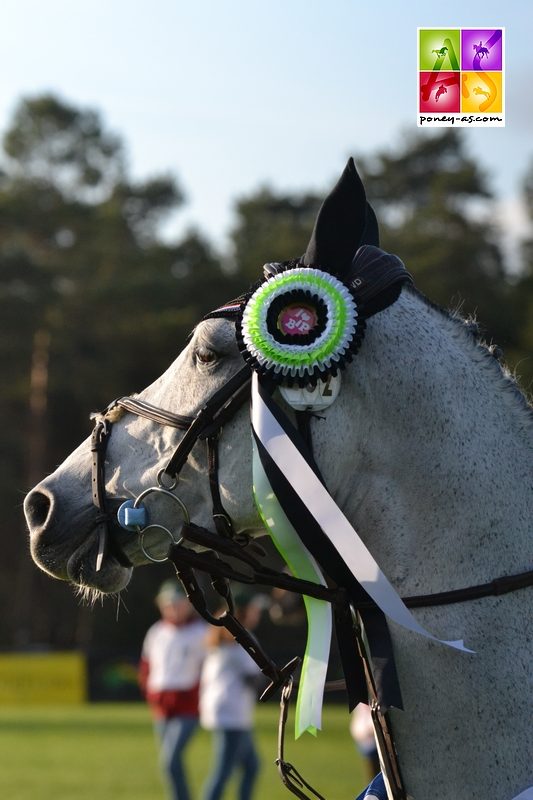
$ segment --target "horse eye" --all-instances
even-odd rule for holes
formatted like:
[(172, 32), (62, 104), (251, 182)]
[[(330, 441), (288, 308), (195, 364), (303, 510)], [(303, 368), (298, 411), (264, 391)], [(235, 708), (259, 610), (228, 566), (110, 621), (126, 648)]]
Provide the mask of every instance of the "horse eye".
[(217, 359), (217, 354), (213, 351), (205, 347), (201, 347), (196, 350), (195, 355), (197, 363), (205, 365), (213, 364)]

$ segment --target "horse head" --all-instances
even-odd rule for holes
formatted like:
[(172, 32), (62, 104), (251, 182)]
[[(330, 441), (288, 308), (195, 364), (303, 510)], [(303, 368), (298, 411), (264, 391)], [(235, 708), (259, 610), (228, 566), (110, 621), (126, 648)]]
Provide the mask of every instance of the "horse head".
[[(119, 412), (106, 417), (115, 419), (104, 456), (106, 509), (110, 538), (104, 560), (98, 565), (98, 531), (102, 521), (102, 511), (94, 501), (94, 442), (87, 438), (60, 466), (29, 493), (25, 501), (25, 513), (30, 533), (31, 554), (38, 566), (55, 577), (105, 592), (119, 592), (129, 581), (132, 567), (147, 562), (147, 556), (137, 537), (126, 531), (116, 522), (116, 511), (127, 498), (135, 498), (157, 483), (157, 477), (183, 437), (183, 432), (138, 415)], [(234, 320), (219, 315), (200, 322), (193, 331), (186, 347), (167, 371), (151, 385), (135, 396), (135, 400), (193, 419), (209, 397), (213, 397), (245, 364), (236, 338)], [(378, 245), (378, 230), (375, 215), (366, 200), (364, 188), (351, 159), (340, 179), (321, 207), (306, 252), (299, 262), (305, 265), (318, 264), (341, 278), (348, 273), (357, 249), (363, 244)], [(218, 445), (218, 480), (224, 508), (238, 535), (257, 535), (264, 532), (254, 504), (251, 488), (251, 450), (248, 409), (243, 406), (224, 425)], [(180, 471), (177, 494), (187, 509), (186, 514), (199, 525), (213, 527), (210, 511), (211, 503), (205, 442), (198, 440)], [(152, 499), (157, 505), (157, 521), (178, 537), (182, 515), (169, 496), (162, 494)], [(341, 486), (339, 462), (333, 453), (323, 455), (332, 465), (330, 478), (334, 486)], [(327, 436), (328, 422), (317, 441), (324, 450), (338, 451), (335, 437)], [(336, 406), (334, 418), (347, 411), (348, 397), (346, 393)], [(161, 541), (153, 543), (154, 553), (164, 550), (168, 542), (164, 534)]]

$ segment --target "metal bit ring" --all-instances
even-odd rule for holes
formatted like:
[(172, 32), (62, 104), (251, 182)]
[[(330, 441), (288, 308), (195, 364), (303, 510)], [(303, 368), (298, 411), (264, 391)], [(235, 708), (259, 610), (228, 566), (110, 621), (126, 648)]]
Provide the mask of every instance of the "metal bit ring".
[[(163, 526), (158, 524), (150, 524), (139, 533), (139, 546), (144, 556), (153, 563), (162, 563), (168, 560), (170, 548), (175, 545), (179, 545), (183, 540), (183, 536), (177, 541), (175, 541), (171, 532)], [(151, 529), (157, 529), (167, 534), (170, 540), (167, 553), (163, 558), (154, 558), (146, 549), (144, 543), (144, 535)]]

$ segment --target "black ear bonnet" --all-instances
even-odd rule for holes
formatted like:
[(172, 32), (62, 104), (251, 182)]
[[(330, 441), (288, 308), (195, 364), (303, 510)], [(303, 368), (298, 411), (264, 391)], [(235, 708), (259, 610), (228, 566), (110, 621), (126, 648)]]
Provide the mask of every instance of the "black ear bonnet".
[(413, 282), (401, 259), (380, 249), (378, 223), (352, 159), (350, 158), (339, 180), (320, 207), (307, 249), (302, 257), (288, 261), (267, 263), (263, 268), (263, 278), (246, 293), (209, 314), (205, 318), (224, 317), (235, 320), (237, 341), (244, 359), (258, 372), (284, 384), (313, 385), (342, 369), (355, 355), (363, 339), (366, 319), (389, 306), (397, 299), (404, 284)]

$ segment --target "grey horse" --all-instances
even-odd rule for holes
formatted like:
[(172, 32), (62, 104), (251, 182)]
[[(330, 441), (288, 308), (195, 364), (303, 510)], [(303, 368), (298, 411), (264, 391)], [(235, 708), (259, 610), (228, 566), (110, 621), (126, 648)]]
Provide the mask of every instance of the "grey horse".
[[(311, 422), (315, 457), (330, 493), (398, 592), (403, 595), (432, 593), (485, 582), (529, 569), (533, 561), (531, 542), (531, 410), (510, 377), (461, 319), (434, 306), (412, 287), (404, 287), (395, 303), (369, 319), (361, 349), (344, 371), (338, 399)], [(404, 700), (404, 711), (391, 709), (391, 720), (408, 796), (420, 800), (510, 800), (532, 785), (531, 622), (531, 588), (517, 592), (414, 612), (419, 622), (440, 637), (462, 637), (474, 653), (460, 653), (390, 623), (391, 637)], [(111, 551), (96, 572), (96, 510), (92, 502), (90, 441), (86, 440), (27, 496), (25, 504), (33, 558), (48, 574), (105, 592), (119, 592), (129, 581), (132, 567), (147, 562), (137, 538), (116, 527), (113, 534), (131, 566), (124, 565)], [(229, 319), (208, 319), (197, 326), (187, 346), (166, 372), (137, 396), (159, 407), (190, 416), (244, 365), (233, 325)], [(109, 499), (135, 497), (154, 484), (183, 433), (126, 413), (115, 423), (106, 456), (106, 492)], [(252, 495), (252, 452), (249, 409), (243, 405), (222, 429), (219, 445), (219, 483), (222, 502), (237, 532), (255, 536), (265, 533)], [(365, 235), (367, 209), (363, 188), (354, 168), (345, 175), (351, 199), (341, 210), (326, 198), (315, 227), (313, 244), (320, 260), (352, 259)], [(205, 449), (197, 443), (181, 472), (177, 490), (195, 523), (212, 529)], [(171, 498), (157, 504), (158, 519), (178, 535), (181, 519)]]

